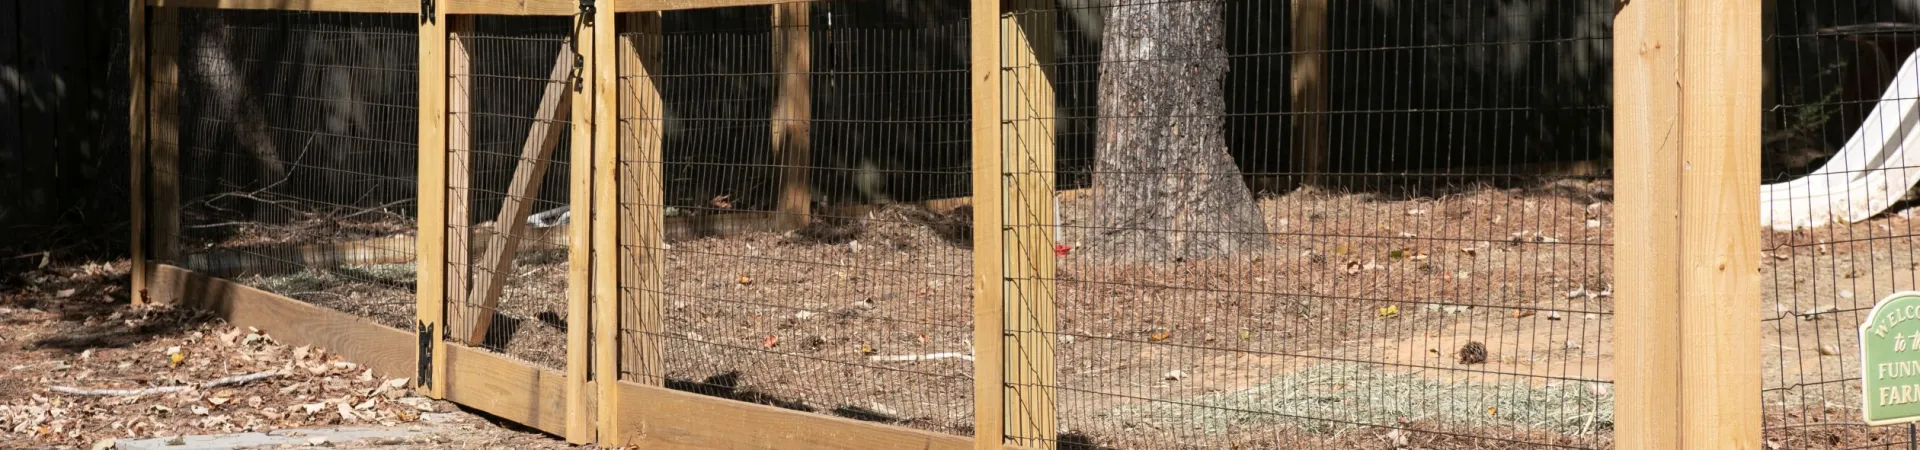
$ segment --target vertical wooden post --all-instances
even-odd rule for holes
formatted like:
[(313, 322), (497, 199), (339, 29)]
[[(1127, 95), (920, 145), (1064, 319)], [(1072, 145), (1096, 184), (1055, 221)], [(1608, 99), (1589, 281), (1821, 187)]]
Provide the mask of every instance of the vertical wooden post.
[[(613, 381), (622, 371), (633, 375), (635, 384), (664, 385), (664, 343), (659, 336), (663, 329), (662, 281), (664, 273), (663, 234), (664, 224), (662, 162), (664, 103), (653, 75), (658, 73), (662, 53), (660, 12), (623, 14), (620, 28), (625, 35), (618, 39), (617, 62), (619, 133), (617, 147), (617, 178), (612, 189), (618, 192), (619, 213), (616, 242), (601, 248), (618, 248), (618, 277), (608, 289), (616, 300), (600, 306), (601, 327), (620, 331), (605, 336), (600, 347), (603, 361), (599, 372)], [(630, 430), (619, 429), (618, 388), (611, 381), (601, 384), (599, 409), (604, 443), (619, 445), (629, 442)]]
[[(149, 209), (146, 217), (151, 232), (148, 236), (148, 259), (177, 263), (180, 226), (180, 177), (179, 90), (181, 79), (178, 65), (180, 50), (179, 8), (159, 7), (151, 10), (148, 20), (149, 41), (148, 90), (149, 99), (147, 157)], [(146, 300), (157, 303), (173, 303), (178, 300), (163, 293), (149, 292)], [(150, 260), (148, 269), (153, 269)]]
[(1053, 448), (1057, 437), (1054, 409), (1053, 311), (1054, 133), (1054, 89), (1051, 83), (1055, 16), (1048, 1), (1026, 0), (1009, 3), (1010, 11), (1001, 11), (1002, 2), (977, 0), (972, 3), (973, 157), (975, 280), (975, 423), (977, 448), (1000, 448), (1011, 445), (1033, 448)]
[(1004, 358), (1007, 375), (1005, 424), (1009, 445), (1048, 450), (1056, 445), (1054, 334), (1054, 215), (1055, 95), (1051, 77), (1056, 21), (1053, 3), (1047, 0), (1024, 0), (1013, 2), (1019, 8), (1001, 22), (1006, 71), (1000, 92), (1008, 101), (1002, 104), (1002, 165), (1011, 176), (1002, 198), (1008, 237), (1005, 245), (1005, 274), (1009, 282), (1005, 322), (1009, 332)]
[(446, 199), (446, 286), (445, 299), (465, 299), (470, 295), (472, 268), (472, 227), (470, 203), (472, 190), (472, 99), (471, 40), (475, 17), (468, 15), (448, 16), (447, 79), (447, 179), (448, 191)]
[[(146, 57), (146, 138), (144, 143), (146, 163), (142, 169), (146, 169), (146, 209), (142, 213), (146, 226), (146, 254), (139, 259), (145, 263), (135, 268), (144, 273), (143, 285), (151, 281), (155, 262), (174, 262), (179, 257), (180, 227), (180, 8), (153, 8), (146, 18), (146, 26), (148, 53)], [(169, 296), (169, 292), (153, 292), (149, 290), (134, 290), (134, 302), (151, 302), (155, 304), (172, 304), (180, 299)]]
[(1291, 19), (1290, 71), (1291, 121), (1293, 128), (1290, 152), (1290, 171), (1298, 175), (1292, 181), (1302, 184), (1311, 185), (1320, 183), (1320, 174), (1325, 171), (1327, 152), (1326, 113), (1329, 95), (1326, 83), (1329, 70), (1326, 58), (1327, 0), (1292, 0)]
[(131, 250), (130, 267), (132, 290), (130, 296), (134, 305), (146, 303), (150, 272), (146, 250), (149, 228), (147, 213), (148, 205), (146, 180), (149, 168), (147, 163), (148, 155), (147, 43), (147, 9), (145, 0), (128, 0), (129, 72), (130, 103), (129, 107), (130, 205)]
[[(610, 9), (597, 8), (592, 16), (576, 16), (572, 41), (581, 65), (571, 84), (570, 104), (572, 117), (570, 159), (570, 218), (568, 228), (569, 279), (567, 292), (568, 308), (566, 384), (567, 440), (571, 443), (592, 442), (597, 418), (586, 409), (587, 387), (593, 357), (597, 349), (588, 331), (606, 334), (616, 330), (591, 326), (594, 316), (591, 306), (594, 298), (596, 281), (612, 278), (609, 264), (602, 263), (609, 251), (594, 252), (605, 222), (610, 220), (612, 210), (602, 202), (611, 192), (595, 192), (602, 184), (600, 173), (606, 166), (599, 161), (603, 124), (610, 125), (595, 111), (600, 98), (603, 60), (597, 49), (601, 42), (602, 31), (612, 31)], [(611, 300), (611, 296), (598, 297)]]
[(775, 228), (781, 230), (792, 230), (804, 226), (810, 218), (811, 194), (810, 126), (811, 114), (810, 74), (811, 70), (810, 3), (784, 3), (773, 6), (772, 32), (773, 65), (779, 77), (778, 92), (772, 115), (772, 151), (781, 172)]
[(974, 420), (974, 443), (977, 450), (997, 450), (1005, 447), (1006, 427), (1003, 415), (1007, 408), (1002, 398), (1006, 378), (1002, 358), (1005, 353), (1004, 298), (1003, 208), (1001, 201), (1004, 191), (1002, 160), (1002, 79), (1006, 74), (1002, 70), (1001, 2), (997, 0), (970, 0), (970, 43), (971, 117), (973, 228), (973, 274)]
[(449, 78), (447, 51), (448, 42), (447, 15), (437, 12), (420, 18), (418, 42), (419, 91), (418, 148), (418, 199), (416, 253), (416, 331), (431, 340), (420, 349), (430, 355), (415, 355), (422, 373), (416, 375), (415, 383), (427, 396), (444, 399), (446, 391), (446, 350), (443, 337), (446, 297), (447, 242), (444, 238), (447, 221), (448, 112)]
[(1615, 65), (1616, 212), (1620, 215), (1615, 242), (1619, 356), (1616, 443), (1622, 449), (1760, 449), (1761, 434), (1759, 357), (1760, 319), (1758, 274), (1759, 234), (1758, 202), (1753, 193), (1759, 182), (1762, 17), (1759, 0), (1671, 0), (1626, 2), (1616, 18)]

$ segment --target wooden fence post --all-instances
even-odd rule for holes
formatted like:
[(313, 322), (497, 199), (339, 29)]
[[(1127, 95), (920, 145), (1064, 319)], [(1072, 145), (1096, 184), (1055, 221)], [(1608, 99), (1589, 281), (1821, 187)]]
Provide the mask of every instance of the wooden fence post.
[[(151, 42), (149, 66), (150, 111), (149, 146), (151, 213), (151, 258), (177, 263), (181, 225), (179, 164), (181, 155), (179, 126), (181, 77), (179, 67), (181, 29), (179, 21), (180, 8), (155, 8), (149, 19)], [(159, 302), (171, 303), (179, 299), (163, 298)]]
[(134, 252), (130, 270), (133, 275), (133, 304), (172, 303), (178, 300), (167, 293), (151, 290), (156, 261), (177, 262), (180, 222), (179, 160), (180, 156), (178, 123), (180, 78), (178, 65), (180, 32), (178, 8), (158, 7), (147, 10), (143, 3), (135, 2), (129, 19), (138, 21), (143, 34), (134, 38), (141, 47), (132, 58), (133, 94), (140, 97), (130, 103), (133, 108), (142, 108), (130, 118), (133, 181), (133, 212)]
[(446, 244), (448, 137), (447, 122), (449, 77), (447, 51), (448, 41), (447, 14), (437, 12), (420, 18), (418, 42), (419, 92), (418, 149), (418, 200), (416, 250), (416, 332), (422, 341), (416, 354), (416, 385), (431, 398), (444, 398), (446, 393), (446, 351), (443, 320), (446, 302)]
[(1005, 335), (1003, 301), (1004, 297), (1002, 196), (1004, 185), (1002, 178), (1001, 77), (1001, 2), (997, 0), (972, 0), (970, 6), (970, 41), (971, 118), (973, 226), (972, 231), (974, 285), (973, 289), (974, 403), (974, 442), (977, 450), (1003, 449), (1006, 426), (1002, 416), (1007, 409), (1002, 400), (1005, 378), (1002, 359)]
[(971, 12), (973, 103), (972, 110), (975, 276), (975, 448), (1000, 448), (1011, 445), (1033, 448), (1053, 448), (1057, 438), (1054, 405), (1053, 269), (1055, 96), (1051, 78), (1056, 13), (1048, 2), (1033, 0), (1012, 1), (1004, 12), (999, 1), (975, 0)]
[(132, 288), (130, 296), (134, 304), (146, 304), (151, 273), (148, 262), (147, 235), (149, 231), (147, 188), (148, 157), (147, 40), (147, 9), (145, 0), (128, 0), (129, 65), (128, 69), (130, 96), (129, 102), (130, 212), (131, 243), (130, 268)]
[[(591, 16), (575, 16), (574, 34), (571, 40), (580, 62), (577, 75), (571, 82), (571, 107), (570, 188), (568, 309), (566, 382), (567, 440), (571, 443), (586, 443), (594, 440), (595, 424), (598, 418), (587, 407), (587, 384), (592, 368), (591, 361), (596, 349), (589, 330), (600, 333), (618, 333), (613, 329), (592, 327), (595, 283), (611, 278), (611, 265), (602, 262), (611, 251), (600, 251), (596, 257), (593, 244), (614, 210), (604, 202), (613, 192), (598, 191), (605, 165), (598, 159), (604, 152), (602, 130), (612, 126), (596, 109), (602, 108), (600, 91), (610, 89), (602, 80), (607, 63), (598, 47), (612, 43), (605, 39), (614, 27), (611, 10), (597, 8)], [(599, 296), (610, 301), (615, 297)]]
[(617, 84), (616, 117), (619, 133), (608, 148), (617, 172), (601, 192), (616, 191), (619, 215), (611, 243), (602, 243), (601, 248), (617, 248), (618, 279), (609, 279), (603, 294), (614, 300), (600, 305), (598, 326), (619, 332), (602, 337), (600, 373), (609, 381), (599, 387), (602, 443), (619, 445), (627, 443), (632, 430), (621, 429), (618, 388), (614, 382), (622, 372), (632, 374), (631, 383), (661, 387), (665, 382), (664, 361), (662, 283), (664, 272), (664, 198), (662, 172), (663, 129), (665, 118), (663, 97), (653, 77), (658, 71), (663, 49), (661, 13), (647, 12), (620, 16), (622, 36), (618, 38), (613, 73)]
[(471, 208), (473, 151), (472, 146), (472, 64), (471, 49), (475, 17), (467, 15), (449, 15), (445, 17), (447, 33), (446, 62), (447, 68), (445, 141), (446, 159), (445, 227), (444, 273), (437, 275), (445, 280), (446, 290), (436, 301), (443, 308), (433, 314), (435, 319), (446, 323), (446, 305), (456, 305), (470, 296), (472, 277), (472, 231)]
[(1759, 219), (1758, 202), (1762, 74), (1759, 0), (1676, 0), (1625, 2), (1616, 19), (1614, 54), (1615, 86), (1616, 216), (1615, 254), (1618, 352), (1616, 445), (1623, 449), (1760, 449), (1761, 434), (1760, 395)]
[(1327, 150), (1326, 113), (1329, 95), (1327, 83), (1328, 66), (1326, 59), (1327, 0), (1292, 0), (1290, 15), (1291, 22), (1290, 63), (1291, 122), (1293, 126), (1293, 136), (1289, 153), (1291, 160), (1289, 171), (1296, 175), (1289, 184), (1315, 185), (1320, 182), (1319, 176), (1325, 169)]
[(775, 230), (792, 230), (807, 225), (811, 211), (811, 182), (810, 136), (811, 104), (810, 74), (811, 68), (810, 3), (786, 3), (773, 5), (772, 40), (774, 72), (778, 74), (778, 91), (772, 115), (772, 147), (775, 163), (781, 172), (777, 211), (774, 220)]

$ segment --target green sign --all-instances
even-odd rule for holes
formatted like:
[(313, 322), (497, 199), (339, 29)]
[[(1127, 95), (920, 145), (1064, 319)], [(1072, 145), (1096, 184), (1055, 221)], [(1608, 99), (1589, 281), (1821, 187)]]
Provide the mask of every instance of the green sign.
[(1863, 420), (1870, 425), (1887, 425), (1920, 421), (1920, 292), (1897, 292), (1884, 298), (1873, 308), (1859, 330), (1862, 367), (1863, 409)]

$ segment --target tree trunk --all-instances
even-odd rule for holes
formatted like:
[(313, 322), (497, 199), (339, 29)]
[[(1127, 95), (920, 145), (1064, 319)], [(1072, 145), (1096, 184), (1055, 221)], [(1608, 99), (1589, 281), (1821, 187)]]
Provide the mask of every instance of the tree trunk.
[(1133, 262), (1177, 261), (1210, 258), (1266, 249), (1271, 245), (1259, 208), (1228, 151), (1224, 137), (1224, 79), (1227, 69), (1222, 8), (1218, 1), (1118, 0), (1103, 38), (1102, 73), (1098, 86), (1099, 124), (1094, 184), (1097, 190), (1095, 224), (1101, 231), (1086, 246), (1086, 252)]
[[(287, 174), (277, 146), (273, 140), (262, 98), (255, 92), (256, 86), (250, 84), (251, 78), (238, 63), (243, 57), (233, 35), (233, 25), (218, 14), (203, 14), (204, 20), (200, 25), (204, 31), (202, 47), (192, 52), (192, 57), (199, 73), (213, 84), (203, 93), (212, 96), (212, 115), (232, 122), (233, 142), (249, 155), (254, 169), (254, 180), (232, 180), (249, 189), (259, 189), (273, 187), (284, 180)], [(253, 220), (265, 220), (275, 213), (274, 205), (256, 202)]]

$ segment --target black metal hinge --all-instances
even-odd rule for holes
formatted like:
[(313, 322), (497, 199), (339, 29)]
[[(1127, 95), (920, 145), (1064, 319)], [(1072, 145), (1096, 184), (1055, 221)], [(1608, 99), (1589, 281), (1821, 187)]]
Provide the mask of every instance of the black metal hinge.
[(582, 20), (586, 25), (592, 26), (595, 14), (595, 0), (580, 0), (580, 13), (582, 16)]
[(435, 8), (435, 0), (421, 0), (421, 10), (420, 14), (422, 23), (434, 23), (436, 15)]
[(432, 366), (434, 344), (438, 338), (438, 334), (434, 330), (436, 325), (419, 320), (417, 333), (419, 346), (417, 350), (417, 367), (416, 386), (431, 388), (432, 384)]

